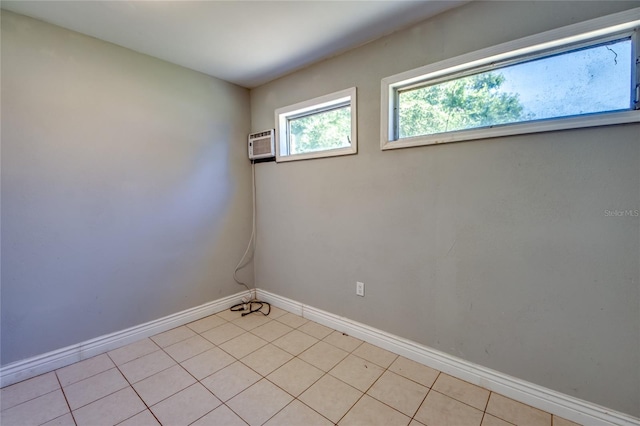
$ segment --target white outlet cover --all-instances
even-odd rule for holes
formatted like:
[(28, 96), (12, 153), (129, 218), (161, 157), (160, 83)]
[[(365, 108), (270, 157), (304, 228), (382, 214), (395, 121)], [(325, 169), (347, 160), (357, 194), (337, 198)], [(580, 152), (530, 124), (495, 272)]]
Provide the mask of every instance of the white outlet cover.
[(356, 295), (360, 296), (364, 296), (364, 283), (360, 282), (357, 282), (356, 285)]

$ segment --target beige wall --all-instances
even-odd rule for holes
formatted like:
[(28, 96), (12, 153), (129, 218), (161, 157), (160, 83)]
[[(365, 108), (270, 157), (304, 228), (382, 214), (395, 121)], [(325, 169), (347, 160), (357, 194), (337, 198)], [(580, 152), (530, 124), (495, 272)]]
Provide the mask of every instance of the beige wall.
[[(242, 290), (232, 280), (233, 269), (245, 249), (251, 226), (251, 171), (246, 156), (246, 135), (249, 129), (249, 92), (244, 88), (104, 42), (2, 10), (2, 330), (2, 365), (156, 319)], [(253, 279), (251, 265), (242, 276)]]
[[(252, 132), (274, 127), (274, 109), (357, 85), (359, 155), (279, 164), (258, 164), (258, 243), (255, 270), (257, 287), (370, 325), (496, 370), (636, 416), (640, 416), (640, 296), (639, 292), (640, 226), (638, 217), (605, 217), (604, 209), (640, 209), (640, 125), (634, 124), (510, 137), (380, 152), (380, 79), (393, 74), (503, 42), (636, 6), (638, 2), (473, 2), (405, 30), (251, 90)], [(366, 298), (355, 296), (355, 281), (366, 283)]]

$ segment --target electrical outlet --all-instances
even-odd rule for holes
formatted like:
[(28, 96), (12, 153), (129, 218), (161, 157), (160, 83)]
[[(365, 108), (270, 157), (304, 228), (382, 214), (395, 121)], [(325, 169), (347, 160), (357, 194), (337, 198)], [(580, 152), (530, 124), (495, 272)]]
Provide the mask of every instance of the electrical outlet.
[(364, 283), (360, 282), (357, 282), (356, 285), (356, 295), (364, 297), (364, 293), (365, 287)]

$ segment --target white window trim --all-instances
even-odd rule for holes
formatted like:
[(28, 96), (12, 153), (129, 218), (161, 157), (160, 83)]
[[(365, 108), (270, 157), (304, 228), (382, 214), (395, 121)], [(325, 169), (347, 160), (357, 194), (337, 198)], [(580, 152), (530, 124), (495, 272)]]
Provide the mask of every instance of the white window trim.
[[(480, 50), (384, 78), (381, 82), (381, 149), (385, 150), (514, 135), (627, 123), (640, 122), (640, 110), (602, 113), (511, 124), (399, 139), (394, 138), (394, 108), (397, 101), (397, 88), (439, 77), (509, 59), (518, 56), (529, 55), (558, 47), (628, 30), (640, 26), (640, 8), (633, 9), (560, 28)], [(637, 44), (633, 51), (638, 52)]]
[[(357, 153), (357, 131), (356, 86), (348, 89), (343, 90), (284, 107), (276, 109), (275, 113), (276, 131), (276, 162), (281, 162), (310, 159), (355, 154)], [(306, 153), (289, 155), (281, 155), (281, 147), (287, 143), (287, 118), (311, 111), (328, 107), (347, 101), (350, 103), (351, 119), (351, 145), (347, 147)]]

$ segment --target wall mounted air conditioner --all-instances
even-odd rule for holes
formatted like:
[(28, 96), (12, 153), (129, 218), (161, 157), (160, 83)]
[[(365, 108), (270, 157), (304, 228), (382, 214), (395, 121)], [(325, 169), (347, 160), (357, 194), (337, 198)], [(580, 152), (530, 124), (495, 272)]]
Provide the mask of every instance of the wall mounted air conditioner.
[(275, 129), (271, 129), (260, 132), (249, 134), (248, 139), (248, 155), (250, 160), (266, 159), (275, 157)]

